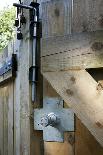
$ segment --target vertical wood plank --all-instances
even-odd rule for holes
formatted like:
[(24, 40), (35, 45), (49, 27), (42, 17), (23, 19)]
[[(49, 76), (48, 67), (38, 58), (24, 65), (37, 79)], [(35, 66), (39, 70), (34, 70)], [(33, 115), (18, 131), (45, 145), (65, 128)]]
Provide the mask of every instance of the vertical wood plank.
[(84, 1), (80, 0), (62, 0), (56, 1), (58, 0), (53, 1), (49, 0), (39, 0), (42, 6), (42, 17), (43, 33), (43, 37), (58, 36), (72, 33), (77, 32), (94, 31), (99, 30), (103, 30), (103, 5), (102, 0), (88, 0)]
[(13, 112), (14, 114), (14, 105), (13, 94), (14, 96), (13, 87), (13, 83), (10, 83), (8, 86), (8, 104), (7, 102), (8, 106), (8, 155), (13, 155), (14, 154), (13, 151), (14, 147), (13, 149), (14, 145), (14, 140), (13, 142), (14, 134), (14, 123), (13, 125), (14, 121), (13, 122), (14, 118), (12, 117), (14, 117)]
[(64, 143), (52, 142), (44, 142), (44, 154), (47, 155), (58, 155), (56, 154), (63, 155), (74, 155), (73, 143), (75, 142), (71, 142), (71, 145), (70, 142), (71, 140), (69, 142), (70, 137), (72, 139), (73, 137), (74, 139), (74, 134), (72, 133), (65, 133), (64, 136)]
[(4, 150), (3, 152), (4, 142), (4, 138), (3, 135), (4, 135), (3, 132), (4, 132), (3, 128), (4, 130), (3, 125), (3, 92), (1, 88), (0, 91), (0, 155), (3, 155)]
[(82, 1), (84, 0), (73, 0), (73, 21), (72, 28), (73, 32), (81, 32), (88, 31), (103, 30), (103, 1), (101, 0), (88, 0)]
[(68, 34), (72, 33), (71, 32), (72, 16), (72, 0), (55, 0), (51, 1), (53, 0), (47, 1), (43, 0), (41, 1), (42, 11), (41, 9), (42, 15), (42, 30), (43, 38), (53, 36), (58, 36)]
[(75, 155), (103, 155), (103, 149), (100, 145), (91, 134), (88, 130), (81, 122), (77, 117), (76, 120), (76, 125), (75, 140)]
[(14, 53), (17, 54), (18, 69), (17, 72), (16, 78), (14, 84), (14, 154), (16, 155), (20, 155), (20, 64), (19, 55), (19, 51), (20, 41), (15, 40), (14, 43)]
[(20, 53), (20, 154), (23, 155), (30, 155), (30, 115), (29, 98), (29, 79), (28, 81), (29, 73), (29, 55), (28, 51), (29, 53), (28, 46), (28, 40), (24, 40), (21, 42)]
[(4, 127), (3, 125), (4, 129), (3, 128), (4, 131), (4, 135), (3, 133), (4, 141), (4, 155), (7, 155), (8, 153), (8, 90), (6, 86), (4, 89), (3, 87), (3, 94), (4, 92), (3, 101), (3, 117)]

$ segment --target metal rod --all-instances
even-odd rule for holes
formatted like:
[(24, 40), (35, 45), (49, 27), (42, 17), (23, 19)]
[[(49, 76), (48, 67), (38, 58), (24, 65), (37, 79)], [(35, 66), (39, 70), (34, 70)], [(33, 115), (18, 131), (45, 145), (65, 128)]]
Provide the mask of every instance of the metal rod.
[(31, 10), (34, 10), (32, 9), (36, 10), (34, 7), (21, 4), (15, 3), (13, 3), (13, 6), (23, 8)]
[(36, 37), (34, 40), (33, 38), (32, 45), (32, 64), (33, 68), (32, 75), (32, 102), (35, 102), (36, 100), (36, 73), (37, 75), (36, 70), (36, 64), (37, 66), (36, 61), (36, 54), (37, 56), (36, 52), (37, 46), (37, 42)]
[(32, 102), (36, 102), (36, 98), (37, 94), (36, 95), (37, 89), (37, 80), (36, 82), (37, 78), (36, 78), (38, 73), (37, 72), (37, 65), (38, 67), (37, 62), (37, 34), (38, 36), (37, 31), (37, 25), (39, 21), (39, 12), (38, 14), (39, 9), (38, 11), (39, 8), (37, 6), (35, 13), (33, 14), (34, 18), (34, 23), (32, 41), (32, 63), (33, 69), (32, 73), (33, 71), (32, 75), (32, 79), (33, 77), (32, 82)]

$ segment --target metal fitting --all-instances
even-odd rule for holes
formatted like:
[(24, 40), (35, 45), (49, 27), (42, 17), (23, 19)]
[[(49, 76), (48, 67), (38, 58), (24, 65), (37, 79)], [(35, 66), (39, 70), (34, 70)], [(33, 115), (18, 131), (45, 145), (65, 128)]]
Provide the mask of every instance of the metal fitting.
[(48, 125), (52, 126), (55, 126), (60, 123), (60, 118), (54, 113), (52, 112), (50, 113), (41, 119), (41, 125), (45, 127), (50, 126)]

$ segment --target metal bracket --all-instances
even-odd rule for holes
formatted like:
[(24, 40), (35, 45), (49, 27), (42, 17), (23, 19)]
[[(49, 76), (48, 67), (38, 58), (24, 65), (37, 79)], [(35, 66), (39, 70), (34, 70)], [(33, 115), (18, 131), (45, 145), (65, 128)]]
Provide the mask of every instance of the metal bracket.
[(34, 129), (37, 130), (43, 130), (43, 137), (44, 141), (52, 141), (63, 142), (64, 140), (64, 132), (67, 131), (74, 131), (74, 114), (71, 109), (67, 109), (63, 108), (63, 100), (56, 98), (45, 98), (43, 102), (43, 109), (35, 109), (34, 112)]
[(29, 6), (27, 5), (25, 5), (19, 1), (21, 3), (17, 4), (19, 3), (13, 3), (13, 6), (17, 8), (17, 13), (15, 21), (15, 24), (14, 24), (17, 28), (17, 39), (19, 40), (23, 39), (23, 35), (21, 31), (21, 26), (24, 24), (26, 24), (26, 19), (24, 15), (23, 9), (26, 9), (30, 11), (30, 33), (31, 37), (36, 37), (38, 36), (33, 36), (34, 31), (34, 27), (38, 27), (36, 26), (39, 25), (39, 22), (37, 18), (39, 17), (39, 3), (35, 2), (31, 2)]
[(9, 80), (14, 79), (16, 77), (17, 65), (17, 61), (16, 54), (11, 54), (13, 55), (9, 58), (5, 58), (7, 59), (1, 64), (0, 65), (1, 66), (0, 69), (0, 84), (2, 84), (8, 81)]

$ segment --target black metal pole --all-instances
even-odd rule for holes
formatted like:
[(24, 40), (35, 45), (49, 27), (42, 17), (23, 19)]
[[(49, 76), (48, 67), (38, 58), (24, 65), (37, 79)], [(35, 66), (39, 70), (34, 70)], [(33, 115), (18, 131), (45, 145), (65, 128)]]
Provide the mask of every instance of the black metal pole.
[(38, 31), (39, 15), (39, 5), (38, 3), (34, 3), (32, 2), (31, 4), (34, 8), (35, 6), (36, 11), (32, 11), (31, 14), (32, 12), (31, 17), (31, 22), (30, 26), (32, 39), (32, 102), (36, 102), (36, 98), (37, 94), (36, 91), (37, 93), (37, 84), (38, 68), (37, 57), (38, 53), (37, 55), (38, 50), (37, 52), (38, 40)]
[(31, 6), (23, 5), (24, 4), (13, 3), (13, 6), (20, 8), (29, 9), (30, 10), (34, 9), (35, 11), (35, 8)]

